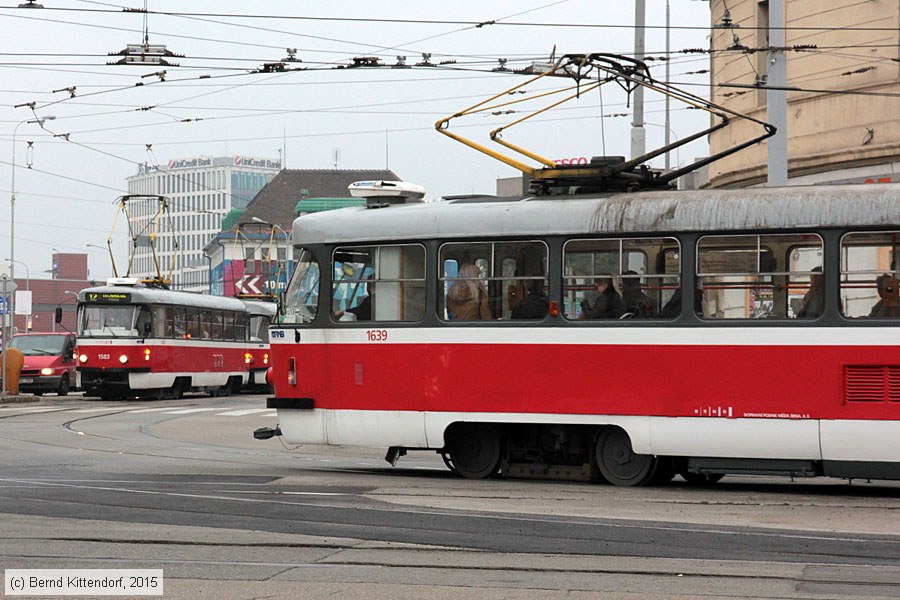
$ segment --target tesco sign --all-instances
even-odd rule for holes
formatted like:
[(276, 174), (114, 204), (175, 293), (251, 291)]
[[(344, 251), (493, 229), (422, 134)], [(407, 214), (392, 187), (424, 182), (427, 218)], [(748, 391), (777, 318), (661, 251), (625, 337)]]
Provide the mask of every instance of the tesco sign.
[(557, 165), (588, 165), (591, 163), (587, 157), (573, 157), (571, 158), (554, 159)]

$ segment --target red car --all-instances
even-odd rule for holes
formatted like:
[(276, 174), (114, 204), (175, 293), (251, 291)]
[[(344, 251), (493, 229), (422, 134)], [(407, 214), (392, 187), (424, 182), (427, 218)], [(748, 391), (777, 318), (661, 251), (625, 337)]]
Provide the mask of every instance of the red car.
[(74, 334), (65, 332), (59, 333), (39, 333), (17, 334), (12, 337), (10, 347), (20, 350), (24, 356), (24, 364), (20, 374), (19, 383), (20, 391), (30, 393), (39, 396), (49, 392), (54, 392), (63, 397), (74, 387), (75, 377), (75, 365), (74, 352), (76, 339)]

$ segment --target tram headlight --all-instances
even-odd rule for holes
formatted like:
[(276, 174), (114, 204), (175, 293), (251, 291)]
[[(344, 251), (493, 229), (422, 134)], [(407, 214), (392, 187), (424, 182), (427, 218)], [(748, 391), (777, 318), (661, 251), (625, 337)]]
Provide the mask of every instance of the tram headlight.
[(147, 347), (144, 351), (144, 355), (145, 361), (149, 361), (150, 360), (151, 350), (148, 348)]
[(46, 376), (53, 375), (55, 369), (46, 367), (41, 369), (41, 372), (40, 370), (41, 375)]
[(128, 361), (128, 356), (124, 354), (121, 354), (118, 359), (121, 364), (126, 364)]
[(245, 353), (245, 364), (249, 364), (247, 365), (253, 364), (254, 361), (251, 353)]
[(83, 364), (87, 362), (88, 360), (88, 356), (85, 354), (80, 354), (78, 358), (79, 362)]
[(263, 356), (263, 363), (264, 365), (268, 365), (269, 361), (269, 355), (268, 353), (264, 353)]

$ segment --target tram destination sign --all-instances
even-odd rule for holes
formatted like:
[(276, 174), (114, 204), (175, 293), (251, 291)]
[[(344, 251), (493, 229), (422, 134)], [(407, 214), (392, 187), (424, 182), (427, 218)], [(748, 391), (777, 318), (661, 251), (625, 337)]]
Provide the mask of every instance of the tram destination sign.
[(130, 303), (132, 299), (132, 294), (124, 292), (90, 292), (85, 294), (85, 302), (90, 303)]

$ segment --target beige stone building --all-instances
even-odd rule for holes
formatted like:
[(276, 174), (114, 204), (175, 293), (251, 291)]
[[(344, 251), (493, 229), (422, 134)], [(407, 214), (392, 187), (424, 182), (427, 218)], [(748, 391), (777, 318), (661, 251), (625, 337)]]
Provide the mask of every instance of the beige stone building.
[[(788, 91), (788, 169), (791, 184), (834, 182), (900, 181), (900, 2), (896, 0), (830, 0), (826, 1), (785, 0), (786, 47), (813, 45), (812, 49), (787, 51), (787, 84), (803, 91)], [(711, 0), (712, 32), (712, 100), (738, 112), (766, 121), (766, 90), (725, 87), (721, 84), (754, 84), (766, 71), (767, 52), (755, 50), (767, 48), (768, 0)], [(764, 182), (768, 173), (765, 142), (710, 165), (710, 187), (757, 185)], [(747, 122), (739, 122), (710, 136), (711, 154), (752, 137), (758, 129)], [(732, 24), (727, 26), (726, 5)]]

